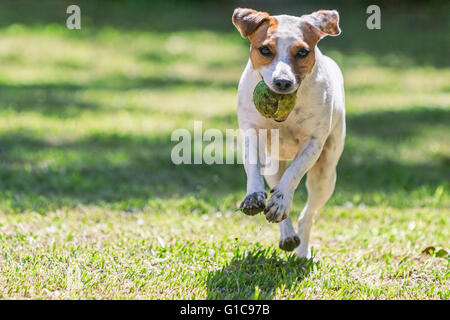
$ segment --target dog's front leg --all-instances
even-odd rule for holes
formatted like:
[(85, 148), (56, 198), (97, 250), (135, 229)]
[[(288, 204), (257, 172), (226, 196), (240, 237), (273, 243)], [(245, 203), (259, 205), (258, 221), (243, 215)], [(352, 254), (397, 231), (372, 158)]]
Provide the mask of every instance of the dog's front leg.
[(271, 191), (271, 196), (265, 209), (265, 213), (266, 219), (270, 222), (280, 222), (288, 217), (293, 196), (296, 188), (307, 171), (312, 167), (319, 157), (324, 143), (320, 139), (312, 137), (309, 141), (305, 143), (302, 149), (298, 152), (290, 166), (286, 170), (279, 182)]
[(260, 171), (260, 162), (259, 160), (262, 155), (261, 152), (264, 152), (265, 146), (261, 146), (262, 141), (258, 141), (258, 135), (253, 136), (245, 136), (244, 149), (244, 164), (247, 177), (247, 192), (246, 196), (240, 205), (241, 210), (248, 215), (255, 215), (265, 209), (267, 194), (264, 189), (264, 181)]

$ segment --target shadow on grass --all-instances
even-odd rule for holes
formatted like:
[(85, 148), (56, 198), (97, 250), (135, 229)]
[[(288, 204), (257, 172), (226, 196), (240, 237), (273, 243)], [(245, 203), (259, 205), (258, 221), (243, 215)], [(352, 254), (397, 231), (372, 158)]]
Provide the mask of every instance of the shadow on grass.
[(402, 142), (413, 136), (420, 135), (422, 129), (437, 126), (450, 127), (450, 110), (441, 108), (416, 106), (407, 109), (391, 111), (371, 111), (361, 114), (347, 115), (347, 128), (350, 136), (355, 135), (361, 137), (376, 137), (382, 139), (388, 139), (387, 143), (394, 141)]
[[(428, 139), (428, 144), (439, 143), (446, 139), (446, 131), (450, 124), (450, 110), (439, 108), (416, 107), (397, 111), (391, 111), (369, 112), (347, 116), (347, 130), (346, 145), (338, 166), (338, 172), (337, 189), (352, 190), (363, 192), (381, 192), (410, 191), (424, 187), (434, 191), (437, 187), (450, 180), (450, 158), (448, 154), (423, 150), (428, 153), (423, 156), (428, 160), (406, 162), (398, 159), (397, 155), (402, 147), (409, 149), (417, 147), (419, 142), (412, 139)], [(431, 130), (435, 130), (432, 137), (425, 135)]]
[(204, 88), (211, 88), (224, 90), (237, 88), (237, 82), (217, 81), (212, 81), (204, 79), (184, 79), (170, 76), (156, 77), (142, 77), (131, 79), (121, 75), (117, 75), (103, 80), (101, 79), (85, 85), (80, 85), (68, 83), (55, 83), (14, 85), (0, 84), (0, 95), (2, 98), (0, 102), (0, 110), (10, 108), (16, 111), (30, 111), (38, 113), (48, 117), (61, 118), (67, 118), (79, 116), (83, 112), (87, 111), (92, 112), (100, 112), (98, 111), (110, 112), (110, 107), (109, 109), (98, 104), (85, 101), (83, 94), (88, 90), (113, 90), (116, 92), (120, 92), (128, 90), (149, 89), (167, 90), (175, 88), (183, 88), (188, 87), (193, 89)]
[(39, 212), (45, 211), (48, 206), (55, 208), (66, 205), (111, 203), (134, 208), (143, 208), (149, 200), (155, 197), (172, 198), (195, 195), (197, 199), (205, 199), (235, 192), (245, 184), (243, 168), (239, 165), (174, 165), (171, 160), (171, 147), (170, 136), (158, 137), (138, 137), (129, 135), (103, 134), (93, 135), (71, 142), (54, 144), (44, 139), (36, 137), (33, 131), (22, 130), (14, 132), (4, 132), (0, 136), (0, 191), (11, 196), (9, 207), (18, 211), (32, 209)]
[(281, 257), (277, 252), (270, 248), (266, 249), (256, 248), (248, 252), (240, 253), (239, 251), (228, 264), (221, 269), (216, 271), (210, 272), (207, 279), (207, 299), (270, 299), (274, 297), (277, 289), (289, 288), (308, 277), (315, 263), (311, 260), (301, 259), (292, 254), (287, 257)]
[(81, 97), (82, 91), (80, 86), (68, 84), (48, 85), (11, 85), (0, 84), (0, 95), (2, 98), (0, 102), (0, 109), (11, 109), (17, 112), (30, 111), (42, 114), (47, 117), (66, 118), (79, 116), (83, 111), (98, 112), (100, 108), (99, 104), (85, 102)]

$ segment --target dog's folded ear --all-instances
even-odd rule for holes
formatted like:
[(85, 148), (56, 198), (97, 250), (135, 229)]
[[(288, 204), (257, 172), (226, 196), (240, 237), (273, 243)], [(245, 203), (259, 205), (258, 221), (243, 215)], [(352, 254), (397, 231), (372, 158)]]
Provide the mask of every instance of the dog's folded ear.
[(313, 31), (320, 39), (327, 35), (336, 36), (340, 34), (341, 30), (339, 26), (339, 13), (335, 10), (321, 10), (312, 13), (312, 14), (301, 16), (302, 20), (304, 21), (311, 31)]
[(232, 22), (239, 31), (242, 37), (246, 37), (252, 33), (264, 22), (269, 20), (270, 16), (267, 12), (256, 11), (256, 10), (245, 8), (235, 8), (232, 18)]

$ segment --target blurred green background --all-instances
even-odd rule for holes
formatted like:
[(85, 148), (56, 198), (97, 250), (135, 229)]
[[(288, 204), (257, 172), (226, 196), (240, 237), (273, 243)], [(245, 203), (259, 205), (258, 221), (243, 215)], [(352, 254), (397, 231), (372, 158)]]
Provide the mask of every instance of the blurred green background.
[[(448, 298), (448, 260), (414, 261), (425, 246), (448, 246), (450, 136), (449, 1), (381, 1), (381, 30), (366, 29), (366, 7), (373, 3), (369, 1), (75, 1), (81, 8), (81, 30), (66, 29), (66, 9), (73, 1), (6, 1), (0, 3), (0, 222), (2, 258), (1, 297), (80, 297), (297, 298), (374, 298)], [(323, 39), (318, 46), (341, 66), (345, 77), (348, 137), (339, 167), (336, 192), (316, 221), (312, 237), (318, 255), (335, 262), (321, 267), (325, 274), (337, 269), (340, 276), (328, 283), (318, 271), (307, 279), (294, 262), (285, 275), (276, 272), (285, 254), (265, 251), (277, 244), (277, 226), (267, 225), (263, 216), (248, 218), (234, 211), (245, 194), (245, 173), (241, 165), (172, 165), (170, 133), (177, 128), (193, 129), (193, 120), (203, 120), (203, 128), (237, 128), (236, 113), (237, 82), (248, 58), (248, 40), (242, 39), (230, 21), (234, 7), (252, 7), (275, 14), (301, 15), (320, 9), (336, 9), (340, 12), (342, 35)], [(395, 282), (378, 282), (375, 289), (362, 282), (363, 275), (390, 272), (391, 259), (414, 259), (401, 274), (418, 269), (428, 281), (405, 283), (403, 278)], [(261, 264), (274, 265), (272, 272), (259, 274), (260, 279), (232, 274), (237, 265), (250, 275)], [(142, 259), (152, 253), (158, 255), (159, 274), (148, 267), (142, 272)], [(303, 185), (297, 192), (291, 214), (296, 218), (306, 198)], [(196, 254), (208, 260), (211, 254), (214, 250), (212, 266), (202, 261), (194, 271), (185, 269)], [(70, 286), (67, 276), (74, 264), (79, 272), (78, 286)], [(258, 251), (249, 261), (241, 257), (235, 246)], [(349, 262), (357, 264), (354, 282), (348, 272)], [(54, 262), (51, 267), (42, 265), (42, 255)], [(322, 292), (301, 290), (322, 285)], [(57, 260), (76, 254), (79, 260)], [(380, 266), (376, 271), (367, 269), (368, 263)], [(23, 246), (30, 236), (36, 245)], [(106, 263), (114, 251), (119, 257)], [(130, 254), (132, 244), (138, 251)], [(244, 284), (236, 287), (236, 278)], [(190, 239), (189, 250), (183, 246)]]

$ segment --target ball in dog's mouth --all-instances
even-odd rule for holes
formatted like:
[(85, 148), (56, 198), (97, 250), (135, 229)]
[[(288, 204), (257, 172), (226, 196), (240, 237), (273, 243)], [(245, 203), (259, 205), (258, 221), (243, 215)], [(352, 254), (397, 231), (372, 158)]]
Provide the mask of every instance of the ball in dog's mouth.
[(297, 92), (295, 91), (292, 93), (282, 94), (272, 91), (265, 83), (262, 79), (256, 86), (253, 93), (253, 101), (256, 108), (264, 117), (273, 119), (278, 122), (282, 122), (285, 121), (294, 107), (296, 102), (296, 96)]

